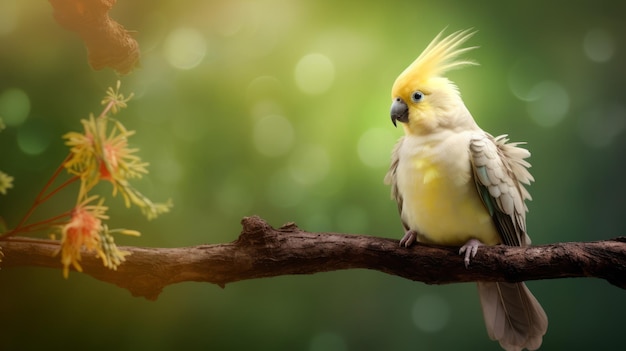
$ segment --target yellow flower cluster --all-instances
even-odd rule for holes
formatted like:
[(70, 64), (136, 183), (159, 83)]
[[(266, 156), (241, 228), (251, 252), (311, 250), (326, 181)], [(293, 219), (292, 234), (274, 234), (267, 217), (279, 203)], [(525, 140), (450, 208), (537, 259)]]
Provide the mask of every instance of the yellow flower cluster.
[(0, 172), (0, 192), (1, 194), (6, 195), (8, 189), (13, 187), (13, 182), (14, 178), (5, 173), (1, 171)]
[(64, 274), (67, 278), (70, 265), (81, 272), (79, 262), (81, 249), (96, 252), (107, 268), (116, 269), (128, 253), (118, 249), (111, 234), (116, 233), (131, 235), (140, 235), (136, 231), (121, 229), (111, 230), (101, 221), (109, 218), (105, 214), (107, 207), (103, 205), (104, 199), (100, 199), (97, 204), (91, 204), (99, 197), (87, 195), (102, 179), (113, 184), (113, 197), (119, 192), (123, 197), (127, 207), (134, 205), (139, 207), (149, 220), (163, 213), (168, 212), (172, 205), (169, 201), (165, 203), (154, 203), (130, 185), (129, 179), (139, 178), (148, 173), (147, 168), (148, 164), (142, 161), (135, 153), (139, 150), (128, 147), (128, 139), (135, 132), (127, 130), (121, 122), (109, 116), (108, 111), (114, 114), (125, 108), (132, 95), (127, 98), (119, 93), (120, 84), (119, 80), (116, 89), (109, 88), (102, 103), (106, 107), (98, 117), (92, 115), (87, 119), (80, 120), (83, 126), (83, 132), (69, 132), (63, 136), (70, 151), (70, 155), (64, 163), (64, 167), (72, 174), (80, 178), (81, 184), (77, 203), (68, 222), (59, 227), (61, 231), (61, 259), (64, 266)]
[(68, 278), (69, 268), (71, 264), (78, 272), (83, 270), (78, 262), (81, 258), (81, 249), (98, 252), (99, 256), (103, 256), (101, 248), (100, 234), (103, 230), (102, 220), (109, 219), (105, 214), (108, 208), (103, 205), (103, 198), (95, 205), (90, 203), (98, 198), (96, 196), (91, 196), (76, 206), (71, 212), (71, 218), (67, 223), (59, 227), (62, 235), (61, 240), (61, 261), (64, 267), (64, 276)]
[[(116, 270), (119, 265), (124, 262), (125, 258), (129, 253), (121, 250), (115, 245), (112, 233), (117, 233), (136, 236), (141, 235), (137, 231), (122, 229), (111, 231), (102, 221), (109, 218), (105, 213), (108, 208), (103, 205), (104, 200), (95, 195), (87, 198), (81, 203), (76, 206), (72, 211), (70, 220), (65, 224), (59, 227), (61, 234), (61, 261), (64, 267), (64, 277), (68, 277), (70, 265), (74, 267), (77, 271), (82, 272), (82, 268), (79, 263), (81, 259), (81, 249), (90, 252), (96, 252), (98, 256), (102, 259), (104, 265), (108, 268)], [(91, 204), (98, 199), (100, 200), (95, 204)]]
[[(137, 155), (138, 149), (129, 147), (128, 140), (135, 132), (127, 130), (121, 122), (113, 118), (108, 114), (115, 114), (125, 107), (132, 96), (126, 97), (119, 92), (120, 83), (118, 80), (116, 88), (109, 88), (102, 103), (105, 107), (100, 115), (81, 120), (83, 128), (82, 132), (70, 132), (64, 135), (65, 143), (70, 149), (70, 153), (38, 194), (33, 204), (13, 230), (0, 229), (0, 240), (20, 234), (53, 228), (52, 236), (61, 235), (60, 251), (64, 277), (68, 277), (70, 266), (81, 272), (81, 253), (91, 252), (96, 254), (102, 261), (105, 267), (116, 270), (129, 253), (119, 249), (115, 244), (113, 234), (139, 235), (138, 231), (123, 229), (109, 229), (104, 221), (110, 219), (106, 214), (108, 207), (104, 206), (104, 197), (90, 194), (95, 186), (103, 180), (112, 183), (114, 196), (121, 194), (127, 207), (135, 204), (149, 220), (163, 213), (168, 212), (172, 206), (171, 202), (155, 203), (131, 186), (130, 180), (140, 178), (147, 173), (147, 163), (142, 161)], [(27, 223), (37, 207), (75, 181), (80, 181), (80, 188), (75, 206), (70, 210), (49, 218), (32, 223)], [(12, 185), (13, 178), (0, 171), (0, 193), (4, 194)], [(72, 177), (58, 186), (53, 186), (64, 168)]]

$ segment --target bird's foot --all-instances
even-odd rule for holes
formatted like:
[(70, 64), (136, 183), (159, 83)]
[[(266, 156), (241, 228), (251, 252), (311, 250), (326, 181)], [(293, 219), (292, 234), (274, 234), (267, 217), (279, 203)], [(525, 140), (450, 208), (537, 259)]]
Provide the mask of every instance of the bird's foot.
[(417, 232), (413, 230), (406, 230), (405, 234), (401, 240), (400, 241), (400, 247), (408, 247), (412, 245), (417, 239)]
[(479, 247), (484, 245), (482, 242), (477, 239), (471, 238), (473, 239), (468, 240), (459, 250), (459, 254), (462, 255), (464, 254), (464, 263), (466, 268), (468, 268), (470, 263), (471, 258), (474, 258), (477, 252), (478, 248)]

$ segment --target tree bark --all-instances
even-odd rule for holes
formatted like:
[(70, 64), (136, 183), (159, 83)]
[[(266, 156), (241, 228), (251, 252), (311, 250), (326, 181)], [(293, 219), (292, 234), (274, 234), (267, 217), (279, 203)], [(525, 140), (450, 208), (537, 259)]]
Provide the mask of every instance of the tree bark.
[[(259, 217), (253, 216), (242, 219), (243, 229), (238, 239), (232, 243), (173, 248), (119, 247), (132, 253), (116, 272), (105, 268), (95, 255), (84, 253), (81, 263), (84, 273), (102, 281), (127, 289), (134, 295), (156, 300), (164, 287), (179, 282), (192, 281), (213, 283), (223, 287), (228, 283), (249, 279), (296, 274), (308, 274), (347, 269), (362, 268), (375, 270), (428, 284), (442, 284), (477, 281), (504, 281), (513, 282), (571, 277), (592, 277), (601, 278), (626, 290), (626, 237), (594, 242), (575, 242), (526, 247), (492, 246), (481, 247), (469, 267), (465, 267), (457, 248), (420, 244), (407, 248), (399, 247), (397, 240), (360, 235), (351, 235), (335, 233), (313, 233), (304, 231), (289, 222), (276, 230)], [(59, 257), (54, 255), (60, 247), (58, 241), (11, 238), (0, 243), (4, 255), (2, 269), (23, 266), (62, 268)]]
[(74, 0), (49, 0), (54, 12), (54, 17), (59, 25), (66, 29), (77, 33), (83, 40), (88, 52), (89, 62), (93, 69), (100, 70), (106, 67), (111, 67), (120, 74), (128, 74), (139, 65), (140, 52), (138, 43), (124, 27), (109, 17), (109, 12), (115, 4), (117, 0), (92, 0), (88, 1)]

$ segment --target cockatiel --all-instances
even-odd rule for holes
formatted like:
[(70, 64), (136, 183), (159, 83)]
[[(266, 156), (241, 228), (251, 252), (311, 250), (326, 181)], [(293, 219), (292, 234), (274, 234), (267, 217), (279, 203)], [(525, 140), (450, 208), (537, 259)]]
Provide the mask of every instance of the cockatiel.
[[(527, 169), (531, 165), (524, 159), (531, 155), (527, 150), (517, 146), (521, 143), (509, 143), (506, 135), (494, 137), (479, 127), (466, 107), (455, 84), (443, 76), (447, 71), (476, 63), (457, 58), (475, 47), (460, 48), (474, 33), (469, 30), (456, 32), (442, 39), (442, 32), (434, 39), (414, 62), (399, 75), (392, 88), (391, 119), (394, 125), (400, 122), (406, 134), (397, 142), (392, 154), (391, 167), (384, 180), (391, 185), (392, 198), (396, 199), (405, 234), (399, 245), (408, 247), (415, 241), (445, 245), (461, 246), (459, 253), (464, 255), (464, 262), (467, 267), (481, 245), (498, 245), (525, 246), (530, 244), (525, 222), (527, 209), (524, 201), (531, 198), (524, 186), (534, 180)], [(506, 283), (478, 282), (478, 289), (488, 335), (507, 350), (538, 349), (547, 330), (547, 317), (543, 309), (524, 283)]]

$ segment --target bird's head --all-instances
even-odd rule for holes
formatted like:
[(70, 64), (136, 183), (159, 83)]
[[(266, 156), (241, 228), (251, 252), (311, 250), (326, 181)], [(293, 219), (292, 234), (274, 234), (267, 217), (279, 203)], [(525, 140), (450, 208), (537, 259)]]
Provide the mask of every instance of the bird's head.
[(441, 40), (442, 33), (439, 33), (413, 63), (406, 68), (397, 78), (392, 89), (391, 119), (394, 125), (398, 122), (402, 123), (406, 134), (422, 135), (432, 133), (442, 129), (469, 128), (475, 126), (475, 122), (467, 110), (461, 98), (457, 86), (443, 75), (447, 72), (468, 65), (476, 65), (472, 60), (458, 60), (458, 56), (477, 47), (459, 48), (466, 41), (475, 33), (469, 30), (455, 32)]

